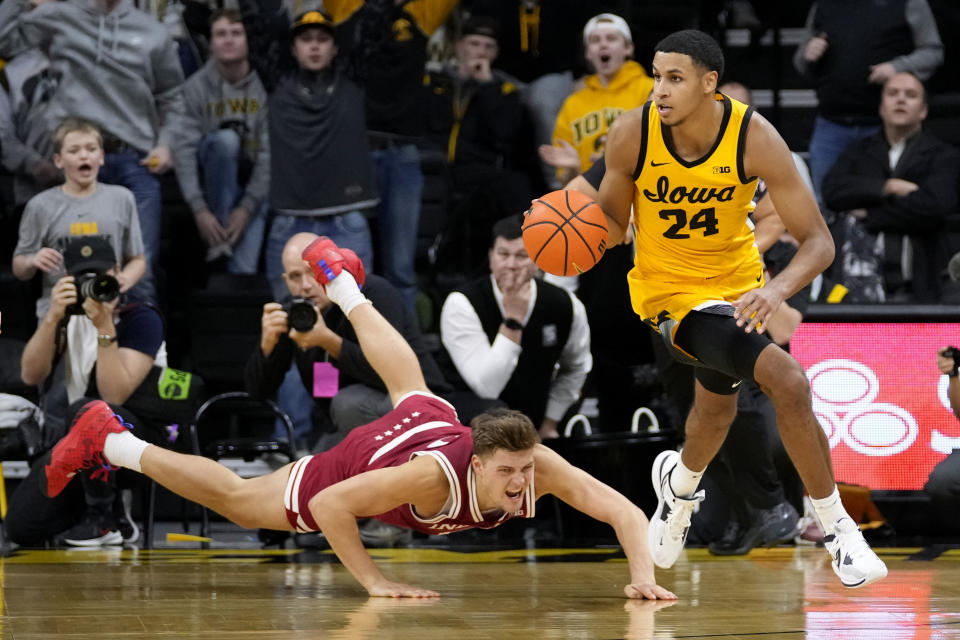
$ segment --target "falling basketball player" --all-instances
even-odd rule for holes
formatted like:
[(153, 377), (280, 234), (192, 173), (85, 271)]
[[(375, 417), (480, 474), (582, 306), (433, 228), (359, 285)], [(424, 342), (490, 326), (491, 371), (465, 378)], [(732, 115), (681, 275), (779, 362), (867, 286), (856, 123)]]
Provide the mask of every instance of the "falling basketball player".
[(297, 531), (322, 531), (343, 564), (372, 596), (427, 597), (440, 595), (434, 591), (390, 581), (380, 571), (362, 545), (356, 521), (367, 516), (434, 535), (474, 528), (492, 528), (513, 517), (533, 517), (536, 499), (548, 493), (614, 528), (629, 563), (630, 580), (623, 592), (630, 598), (673, 599), (677, 596), (655, 583), (654, 568), (646, 543), (648, 521), (642, 512), (621, 494), (563, 460), (559, 455), (540, 444), (537, 430), (524, 414), (506, 409), (480, 415), (467, 428), (459, 423), (453, 407), (427, 390), (416, 356), (400, 334), (370, 305), (356, 284), (364, 279), (363, 265), (352, 251), (339, 249), (325, 237), (309, 245), (303, 254), (330, 299), (339, 305), (353, 326), (365, 356), (384, 381), (396, 408), (379, 420), (353, 430), (343, 442), (323, 454), (308, 456), (265, 476), (245, 480), (211, 459), (177, 453), (148, 444), (132, 435), (103, 401), (90, 402), (78, 415), (68, 435), (58, 443), (45, 470), (48, 495), (57, 495), (79, 470), (108, 464), (140, 471), (177, 494), (211, 508), (242, 527)]
[[(785, 299), (798, 291), (833, 262), (834, 245), (814, 198), (799, 176), (786, 144), (767, 119), (716, 91), (725, 64), (718, 44), (705, 33), (689, 30), (673, 33), (656, 45), (653, 66), (654, 88), (650, 102), (620, 117), (611, 129), (606, 146), (606, 172), (600, 186), (600, 202), (610, 221), (610, 245), (620, 242), (632, 214), (637, 256), (628, 280), (634, 311), (657, 330), (675, 357), (696, 366), (695, 401), (685, 423), (685, 443), (681, 452), (665, 451), (656, 458), (652, 474), (659, 502), (651, 521), (648, 542), (656, 565), (665, 568), (672, 566), (683, 549), (693, 509), (705, 494), (696, 488), (705, 469), (721, 446), (736, 412), (738, 387), (744, 379), (752, 380), (772, 399), (782, 440), (806, 486), (826, 533), (825, 544), (834, 570), (846, 587), (860, 587), (887, 576), (886, 566), (867, 545), (858, 526), (843, 509), (833, 476), (828, 442), (813, 413), (808, 381), (798, 362), (763, 335), (769, 319)], [(764, 180), (782, 222), (800, 244), (794, 259), (776, 277), (764, 283), (763, 267), (748, 218), (758, 176)]]

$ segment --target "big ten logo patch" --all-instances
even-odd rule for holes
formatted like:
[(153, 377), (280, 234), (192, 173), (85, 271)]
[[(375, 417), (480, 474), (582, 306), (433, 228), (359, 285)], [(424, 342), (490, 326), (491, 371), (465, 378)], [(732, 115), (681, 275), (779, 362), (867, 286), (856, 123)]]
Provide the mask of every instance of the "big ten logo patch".
[(727, 174), (731, 173), (731, 168), (728, 166), (713, 166), (713, 174)]
[(93, 221), (88, 221), (86, 222), (75, 222), (70, 224), (69, 231), (70, 235), (73, 236), (99, 235), (97, 222)]
[(161, 398), (167, 400), (182, 400), (188, 398), (192, 379), (192, 373), (170, 368), (164, 368), (162, 374), (158, 380), (158, 393)]
[(608, 107), (601, 110), (593, 111), (575, 120), (571, 123), (571, 127), (573, 135), (573, 142), (575, 146), (580, 144), (584, 139), (601, 132), (607, 131), (615, 119), (625, 111), (621, 108), (612, 108)]
[(258, 100), (254, 98), (229, 98), (226, 100), (208, 102), (208, 111), (214, 116), (219, 118), (225, 115), (256, 114), (261, 109)]

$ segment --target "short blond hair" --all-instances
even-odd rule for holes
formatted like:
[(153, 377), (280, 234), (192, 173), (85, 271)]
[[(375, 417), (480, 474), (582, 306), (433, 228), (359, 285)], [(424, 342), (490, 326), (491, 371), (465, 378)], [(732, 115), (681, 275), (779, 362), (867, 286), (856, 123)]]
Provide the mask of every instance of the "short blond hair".
[(54, 132), (53, 141), (53, 147), (54, 153), (58, 154), (61, 152), (63, 143), (65, 138), (69, 133), (76, 132), (90, 133), (95, 136), (102, 149), (103, 141), (101, 131), (95, 124), (85, 119), (71, 116), (64, 119)]
[(496, 450), (501, 449), (510, 452), (515, 452), (530, 449), (540, 442), (539, 434), (532, 422), (526, 415), (519, 411), (503, 408), (493, 408), (475, 417), (470, 424), (474, 446), (473, 453), (482, 459), (494, 454)]

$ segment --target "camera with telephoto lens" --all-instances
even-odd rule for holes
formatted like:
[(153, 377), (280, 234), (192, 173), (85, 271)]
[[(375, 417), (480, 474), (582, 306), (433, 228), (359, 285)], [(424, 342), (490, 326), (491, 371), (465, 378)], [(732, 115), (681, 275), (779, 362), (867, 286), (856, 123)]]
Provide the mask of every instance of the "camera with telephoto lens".
[(107, 239), (99, 236), (80, 236), (69, 239), (64, 252), (64, 265), (68, 274), (74, 276), (77, 293), (77, 303), (67, 308), (67, 313), (73, 315), (83, 315), (84, 311), (82, 306), (85, 299), (89, 297), (101, 302), (110, 302), (120, 296), (120, 285), (117, 279), (108, 273), (117, 263), (113, 248)]
[(300, 297), (295, 297), (285, 305), (284, 309), (287, 313), (288, 317), (288, 325), (299, 332), (307, 332), (312, 330), (318, 319), (318, 314), (311, 300)]

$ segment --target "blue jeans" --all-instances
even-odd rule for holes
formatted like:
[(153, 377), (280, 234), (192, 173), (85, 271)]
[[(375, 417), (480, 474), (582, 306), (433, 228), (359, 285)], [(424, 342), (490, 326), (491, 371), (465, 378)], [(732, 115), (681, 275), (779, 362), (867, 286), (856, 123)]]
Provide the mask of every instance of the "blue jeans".
[(847, 125), (835, 123), (817, 115), (809, 147), (809, 165), (814, 188), (814, 192), (818, 202), (822, 205), (822, 185), (824, 179), (837, 160), (849, 144), (873, 134), (879, 130), (879, 125)]
[(378, 247), (378, 272), (398, 288), (408, 309), (415, 310), (416, 294), (415, 260), (423, 185), (423, 176), (420, 163), (419, 151), (414, 144), (392, 146), (371, 152), (377, 177), (379, 194), (381, 199), (378, 215), (378, 224), (380, 241)]
[[(207, 134), (201, 141), (197, 152), (201, 183), (203, 193), (211, 212), (225, 228), (230, 213), (240, 202), (245, 190), (238, 180), (238, 169), (242, 140), (236, 132), (230, 129), (220, 129)], [(264, 235), (267, 204), (265, 199), (257, 210), (249, 212), (250, 218), (244, 233), (233, 248), (233, 254), (228, 264), (228, 272), (240, 274), (256, 274)]]
[(158, 178), (149, 172), (147, 168), (138, 163), (147, 155), (131, 149), (116, 153), (105, 154), (105, 163), (98, 174), (98, 180), (104, 183), (123, 186), (129, 189), (135, 197), (147, 265), (145, 276), (129, 291), (130, 299), (158, 303), (155, 277), (159, 264), (159, 253), (162, 224), (162, 205), (160, 184)]
[(353, 250), (363, 262), (365, 269), (369, 269), (372, 264), (373, 254), (370, 229), (365, 215), (360, 211), (352, 211), (343, 214), (320, 217), (277, 215), (274, 219), (267, 239), (266, 254), (266, 274), (271, 286), (275, 300), (281, 300), (289, 293), (283, 278), (282, 251), (288, 239), (296, 233), (307, 232), (329, 237), (339, 246)]

